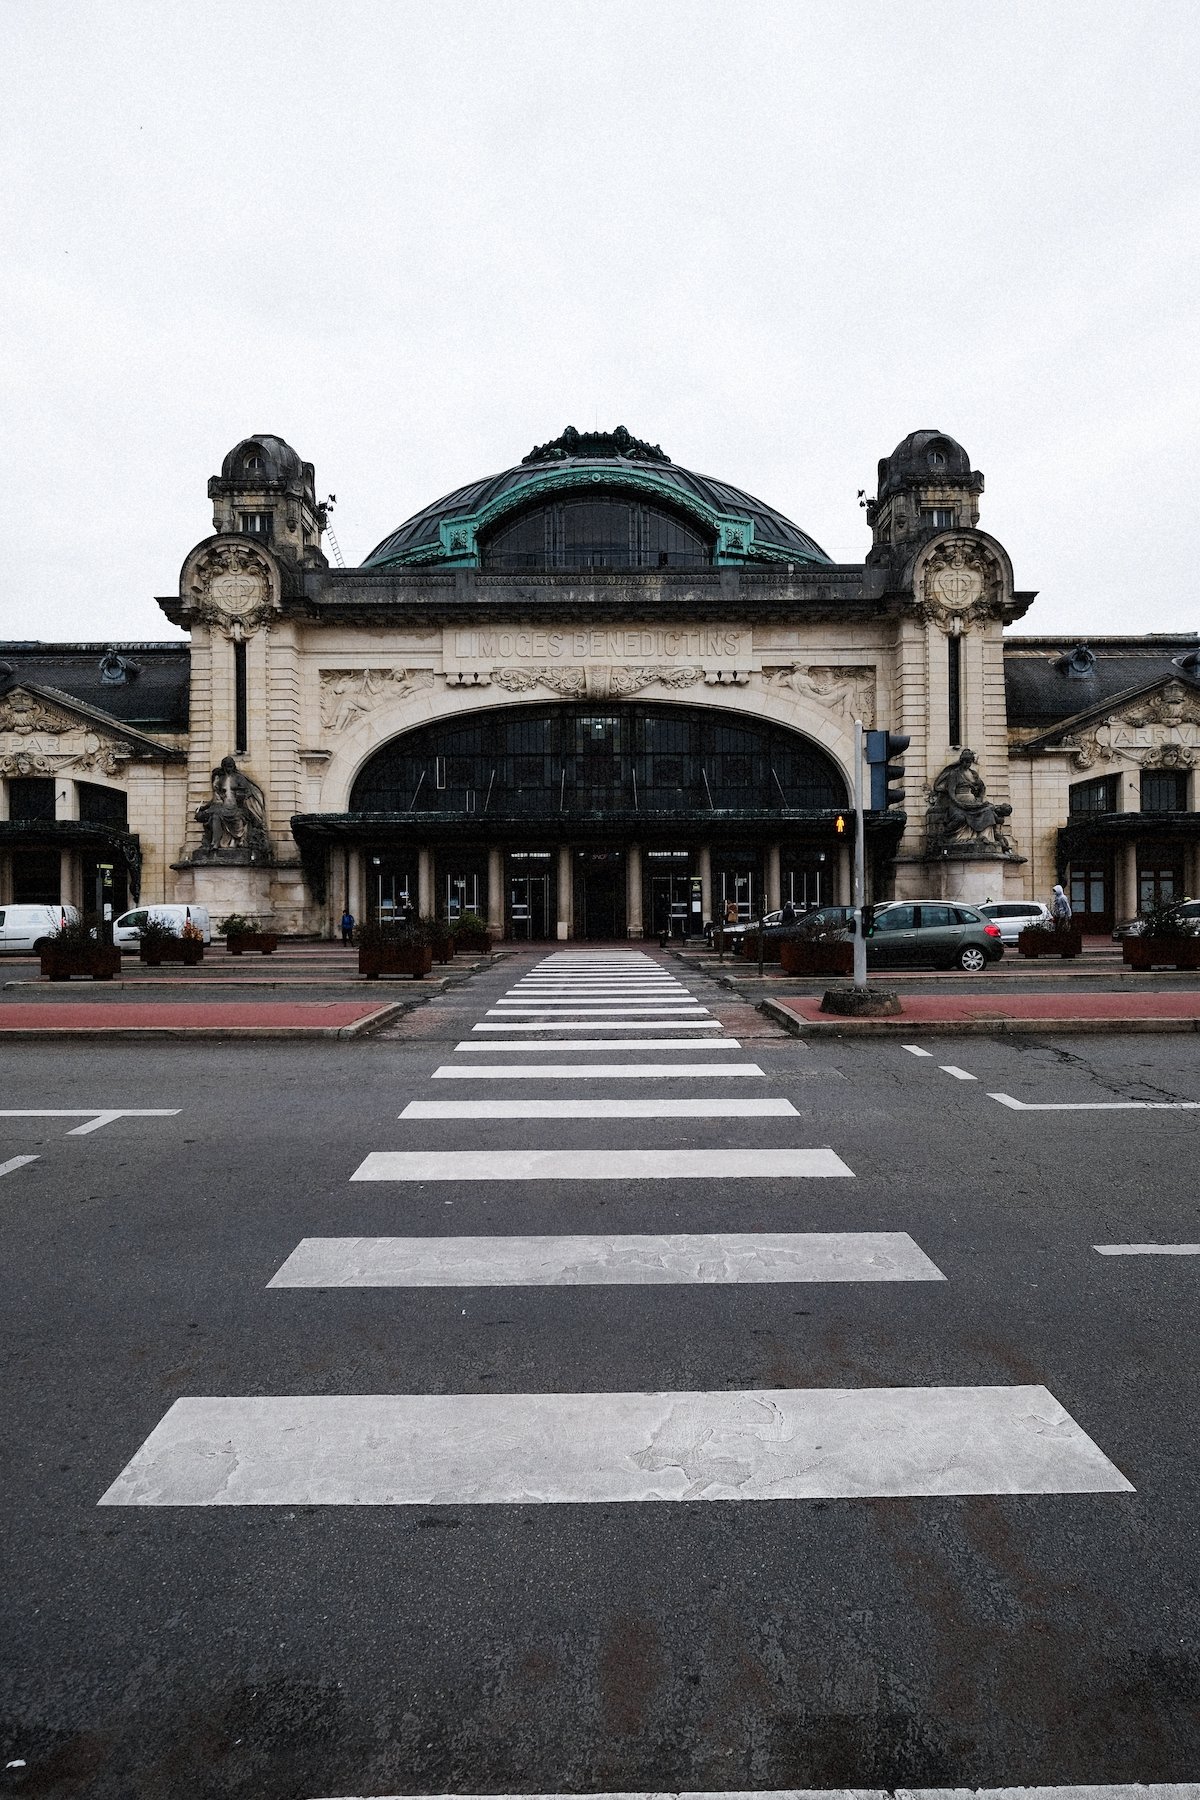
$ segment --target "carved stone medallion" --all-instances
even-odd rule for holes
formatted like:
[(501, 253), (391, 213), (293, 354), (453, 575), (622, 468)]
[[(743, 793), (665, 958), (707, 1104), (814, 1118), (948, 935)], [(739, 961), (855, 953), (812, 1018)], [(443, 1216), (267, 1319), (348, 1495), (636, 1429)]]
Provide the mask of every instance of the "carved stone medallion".
[(269, 623), (274, 613), (272, 568), (262, 553), (253, 545), (241, 543), (220, 543), (202, 552), (192, 566), (182, 597), (191, 617), (215, 627), (237, 642)]
[(990, 616), (999, 601), (1002, 584), (1000, 571), (991, 555), (982, 544), (971, 540), (954, 539), (935, 545), (926, 561), (918, 595), (915, 602), (917, 609), (926, 620), (949, 632)]

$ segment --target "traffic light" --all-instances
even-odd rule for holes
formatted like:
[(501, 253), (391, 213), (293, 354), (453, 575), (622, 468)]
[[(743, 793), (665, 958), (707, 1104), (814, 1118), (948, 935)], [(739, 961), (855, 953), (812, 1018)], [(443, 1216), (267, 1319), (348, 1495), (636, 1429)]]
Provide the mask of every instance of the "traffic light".
[(871, 769), (870, 808), (875, 811), (884, 811), (893, 806), (902, 806), (906, 794), (903, 785), (904, 767), (900, 760), (910, 745), (910, 736), (879, 730), (866, 731), (865, 759)]

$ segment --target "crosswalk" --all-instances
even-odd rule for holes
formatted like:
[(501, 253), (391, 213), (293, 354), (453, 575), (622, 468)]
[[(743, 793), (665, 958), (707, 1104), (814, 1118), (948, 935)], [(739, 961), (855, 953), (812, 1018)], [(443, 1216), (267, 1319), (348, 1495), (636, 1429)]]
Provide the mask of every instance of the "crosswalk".
[[(834, 1146), (814, 1142), (786, 1097), (746, 1094), (743, 1084), (768, 1079), (683, 981), (640, 950), (552, 953), (514, 983), (430, 1079), (473, 1083), (467, 1100), (411, 1101), (399, 1116), (407, 1147), (371, 1150), (347, 1176), (352, 1182), (504, 1184), (510, 1194), (552, 1210), (553, 1232), (500, 1236), (304, 1238), (270, 1280), (273, 1289), (714, 1286), (742, 1283), (944, 1283), (943, 1274), (904, 1230), (565, 1234), (576, 1194), (608, 1181), (635, 1199), (656, 1182), (685, 1204), (688, 1182), (715, 1181), (734, 1214), (741, 1194), (794, 1199), (796, 1183), (823, 1182), (836, 1215), (856, 1176)], [(1132, 1492), (1131, 1484), (1044, 1386), (901, 1386), (693, 1391), (207, 1396), (177, 1400), (103, 1495), (100, 1504), (140, 1506), (577, 1504)], [(725, 1119), (731, 1122), (720, 1147), (621, 1142), (621, 1123)], [(555, 1120), (603, 1121), (595, 1143), (567, 1148), (552, 1135)], [(527, 1141), (512, 1149), (489, 1144), (490, 1121), (528, 1121)], [(495, 1095), (496, 1084), (555, 1082), (554, 1097)], [(472, 1053), (522, 1050), (540, 1062), (475, 1061)], [(797, 1141), (765, 1146), (758, 1138), (762, 1118)], [(444, 1148), (448, 1124), (477, 1141)], [(519, 1042), (481, 1042), (490, 1033), (519, 1034)], [(614, 1095), (597, 1095), (593, 1083), (621, 1083)], [(696, 1095), (677, 1091), (694, 1080), (706, 1084)]]

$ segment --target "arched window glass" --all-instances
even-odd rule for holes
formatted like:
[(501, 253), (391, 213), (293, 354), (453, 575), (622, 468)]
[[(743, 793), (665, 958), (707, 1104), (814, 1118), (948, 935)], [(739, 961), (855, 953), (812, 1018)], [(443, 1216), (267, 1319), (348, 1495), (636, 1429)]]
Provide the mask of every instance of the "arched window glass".
[(694, 524), (669, 511), (620, 494), (599, 493), (576, 497), (568, 495), (532, 509), (501, 528), (482, 546), (482, 565), (487, 569), (567, 568), (698, 567), (711, 563), (711, 547)]
[(832, 761), (816, 744), (785, 727), (715, 710), (646, 704), (600, 708), (584, 705), (509, 709), (424, 727), (384, 745), (361, 769), (350, 798), (350, 812), (389, 814), (433, 812), (522, 817), (622, 813), (673, 815), (837, 810), (847, 805), (846, 785)]

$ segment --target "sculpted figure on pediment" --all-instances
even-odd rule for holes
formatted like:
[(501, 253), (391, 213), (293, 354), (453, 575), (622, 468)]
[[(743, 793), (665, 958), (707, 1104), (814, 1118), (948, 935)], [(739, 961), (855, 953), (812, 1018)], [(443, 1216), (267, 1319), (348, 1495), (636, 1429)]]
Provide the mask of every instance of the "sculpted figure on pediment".
[(73, 728), (73, 720), (19, 688), (9, 693), (0, 703), (0, 731), (10, 731), (26, 737), (35, 732), (58, 735)]
[(850, 665), (844, 666), (791, 664), (763, 672), (768, 686), (792, 691), (847, 719), (861, 719), (864, 725), (870, 727), (874, 724), (876, 700), (876, 671), (871, 665)]
[(52, 759), (35, 748), (23, 748), (0, 758), (0, 775), (8, 777), (23, 777), (50, 776), (56, 773), (59, 762), (58, 758)]
[(431, 686), (434, 678), (431, 669), (370, 668), (355, 670), (322, 670), (321, 675), (320, 714), (322, 727), (335, 735), (344, 732), (356, 719), (389, 700), (396, 700), (417, 689)]
[(1062, 744), (1073, 751), (1073, 763), (1079, 770), (1124, 759), (1131, 763), (1183, 768), (1194, 766), (1200, 746), (1200, 694), (1178, 682), (1170, 682), (1159, 692), (1115, 711), (1109, 718), (1064, 738)]

